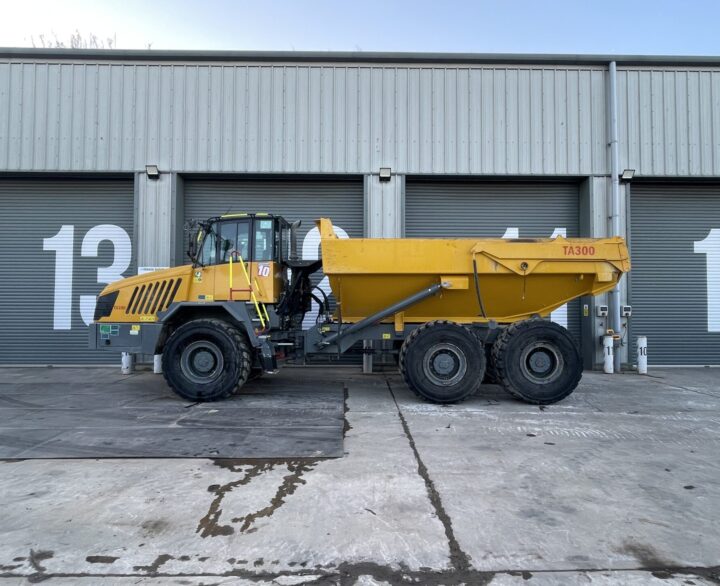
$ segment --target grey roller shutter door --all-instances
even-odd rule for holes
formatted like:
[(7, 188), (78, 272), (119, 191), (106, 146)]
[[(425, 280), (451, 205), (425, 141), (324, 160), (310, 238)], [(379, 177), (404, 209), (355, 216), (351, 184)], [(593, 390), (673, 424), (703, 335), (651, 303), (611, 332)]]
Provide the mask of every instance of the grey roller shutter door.
[(92, 319), (93, 299), (104, 286), (102, 278), (116, 270), (103, 268), (114, 266), (122, 277), (135, 274), (133, 243), (133, 180), (61, 179), (17, 179), (1, 178), (0, 183), (0, 269), (3, 284), (0, 299), (0, 364), (75, 364), (119, 362), (119, 354), (88, 350), (87, 326), (82, 316)]
[[(408, 179), (406, 190), (406, 208), (405, 231), (407, 237), (502, 237), (508, 228), (517, 228), (520, 237), (550, 237), (556, 229), (565, 229), (567, 237), (579, 237), (579, 193), (577, 184), (554, 182), (475, 182)], [(567, 327), (579, 340), (580, 328), (579, 301), (573, 301), (567, 307)]]
[(300, 247), (307, 233), (315, 226), (314, 221), (321, 216), (331, 218), (335, 226), (343, 228), (350, 237), (363, 237), (363, 186), (361, 180), (242, 180), (186, 179), (184, 210), (185, 219), (200, 219), (235, 212), (263, 212), (281, 215), (289, 221), (301, 220), (302, 224), (298, 234)]
[(630, 275), (632, 314), (630, 330), (632, 338), (631, 361), (634, 361), (636, 337), (642, 335), (648, 336), (648, 362), (652, 365), (720, 365), (720, 228), (720, 185), (652, 184), (633, 184), (631, 195), (631, 252), (632, 270)]
[[(186, 179), (184, 211), (185, 219), (201, 219), (236, 212), (262, 212), (281, 215), (289, 221), (302, 220), (298, 234), (298, 251), (303, 259), (316, 259), (319, 254), (319, 237), (307, 234), (315, 227), (315, 220), (321, 217), (329, 217), (336, 228), (342, 229), (352, 238), (362, 237), (364, 230), (364, 205), (362, 179), (343, 180), (292, 179), (242, 180)], [(318, 273), (312, 277), (315, 285), (319, 284), (330, 295), (330, 289), (322, 274)], [(351, 352), (343, 356), (342, 362), (356, 362), (361, 358)], [(305, 317), (304, 327), (308, 329), (314, 322), (316, 313), (312, 312)], [(333, 299), (331, 295), (331, 309), (334, 309)]]

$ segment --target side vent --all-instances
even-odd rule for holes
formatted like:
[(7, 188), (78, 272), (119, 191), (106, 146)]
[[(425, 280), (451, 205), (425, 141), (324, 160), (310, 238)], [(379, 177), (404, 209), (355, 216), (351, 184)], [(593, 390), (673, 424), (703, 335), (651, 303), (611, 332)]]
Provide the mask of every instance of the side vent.
[(135, 315), (142, 314), (154, 314), (160, 311), (167, 310), (170, 305), (174, 300), (181, 284), (182, 279), (178, 278), (154, 282), (135, 287), (132, 293), (126, 309), (126, 314), (131, 314)]
[(169, 306), (174, 300), (181, 283), (182, 279), (177, 279), (173, 288), (169, 300), (167, 301), (167, 305), (163, 309), (167, 309)]
[(138, 314), (138, 305), (140, 304), (140, 300), (143, 298), (146, 288), (145, 284), (140, 287), (136, 287), (133, 293), (132, 297), (134, 301), (128, 306), (129, 310), (129, 313), (134, 314)]

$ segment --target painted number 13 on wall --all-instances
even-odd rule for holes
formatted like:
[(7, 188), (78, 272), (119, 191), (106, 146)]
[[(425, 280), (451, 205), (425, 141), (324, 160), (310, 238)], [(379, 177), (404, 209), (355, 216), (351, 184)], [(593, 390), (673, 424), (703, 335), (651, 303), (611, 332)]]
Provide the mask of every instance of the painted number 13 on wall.
[[(54, 236), (43, 239), (43, 250), (55, 252), (53, 330), (70, 330), (72, 326), (72, 310), (75, 226), (64, 224)], [(112, 242), (114, 249), (113, 263), (109, 266), (97, 268), (97, 285), (104, 285), (123, 278), (123, 273), (129, 268), (131, 260), (131, 240), (124, 228), (111, 224), (101, 224), (90, 229), (83, 236), (80, 253), (80, 257), (97, 257), (99, 253), (99, 246), (102, 241)], [(85, 325), (91, 323), (95, 309), (96, 299), (95, 295), (81, 295), (79, 301), (80, 313)]]

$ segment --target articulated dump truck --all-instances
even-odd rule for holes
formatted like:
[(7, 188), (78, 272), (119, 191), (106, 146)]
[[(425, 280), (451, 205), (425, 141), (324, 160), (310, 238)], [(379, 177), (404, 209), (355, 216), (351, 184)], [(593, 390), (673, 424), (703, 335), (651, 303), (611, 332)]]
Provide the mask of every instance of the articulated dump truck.
[[(284, 360), (303, 361), (308, 354), (338, 357), (363, 340), (382, 342), (386, 350), (394, 353), (405, 382), (420, 398), (439, 403), (459, 402), (476, 392), (485, 379), (493, 381), (517, 398), (536, 404), (552, 404), (571, 394), (583, 376), (578, 343), (566, 329), (548, 319), (551, 312), (579, 296), (599, 294), (612, 288), (630, 267), (628, 251), (623, 239), (338, 239), (329, 219), (320, 219), (321, 260), (297, 259), (296, 235), (298, 224), (270, 214), (232, 214), (199, 222), (192, 226), (188, 254), (193, 264), (127, 278), (108, 285), (97, 299), (94, 321), (90, 327), (90, 347), (145, 355), (162, 355), (163, 375), (175, 394), (192, 401), (214, 401), (238, 392), (250, 378), (275, 371)], [(328, 276), (333, 297), (314, 285), (311, 276), (321, 270)], [(319, 313), (312, 327), (303, 330), (303, 321), (315, 301)]]

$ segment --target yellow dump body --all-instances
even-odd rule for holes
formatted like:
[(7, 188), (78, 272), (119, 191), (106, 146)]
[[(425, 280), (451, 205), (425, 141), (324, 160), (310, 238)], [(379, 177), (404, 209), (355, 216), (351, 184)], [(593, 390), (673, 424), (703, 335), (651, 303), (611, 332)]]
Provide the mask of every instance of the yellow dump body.
[[(398, 328), (402, 322), (425, 322), (438, 319), (446, 319), (462, 323), (482, 322), (490, 320), (505, 323), (526, 319), (536, 314), (544, 316), (571, 300), (584, 295), (596, 295), (612, 288), (623, 273), (630, 271), (629, 254), (623, 238), (589, 239), (442, 239), (339, 239), (334, 233), (331, 220), (323, 218), (318, 221), (321, 237), (323, 268), (340, 307), (342, 322), (357, 322), (433, 284), (446, 283), (441, 293), (411, 306), (395, 318)], [(475, 285), (474, 260), (476, 265), (479, 288), (485, 311), (483, 317)]]

